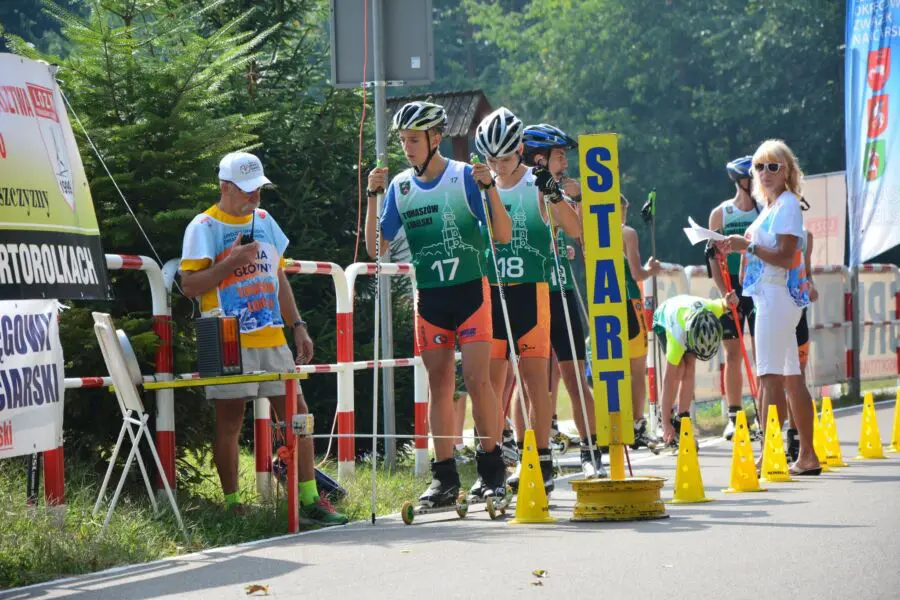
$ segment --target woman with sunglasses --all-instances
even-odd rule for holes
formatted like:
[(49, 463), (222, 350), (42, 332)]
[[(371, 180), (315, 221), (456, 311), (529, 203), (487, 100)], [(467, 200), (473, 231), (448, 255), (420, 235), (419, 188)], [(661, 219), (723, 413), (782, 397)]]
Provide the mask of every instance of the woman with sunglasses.
[(820, 475), (821, 468), (813, 447), (813, 415), (810, 395), (801, 373), (799, 354), (795, 337), (795, 328), (801, 319), (802, 309), (809, 304), (809, 286), (802, 250), (806, 236), (799, 197), (802, 174), (795, 155), (782, 140), (766, 140), (753, 155), (753, 193), (765, 207), (743, 236), (733, 234), (716, 245), (721, 252), (744, 252), (745, 270), (742, 293), (753, 298), (757, 314), (755, 331), (757, 372), (762, 393), (762, 415), (766, 417), (769, 403), (775, 405), (781, 418), (787, 415), (785, 397), (786, 390), (800, 438), (799, 456), (790, 469), (791, 476)]

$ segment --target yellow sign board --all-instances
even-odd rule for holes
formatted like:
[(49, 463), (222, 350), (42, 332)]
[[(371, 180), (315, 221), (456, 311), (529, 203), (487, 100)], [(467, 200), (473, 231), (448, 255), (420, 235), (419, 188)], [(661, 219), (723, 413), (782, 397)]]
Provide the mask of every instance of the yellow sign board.
[(593, 385), (598, 441), (598, 445), (631, 444), (634, 440), (631, 392), (631, 376), (628, 349), (627, 303), (625, 281), (617, 139), (615, 133), (579, 135), (579, 159), (583, 200), (582, 213), (584, 232), (584, 249), (590, 331)]

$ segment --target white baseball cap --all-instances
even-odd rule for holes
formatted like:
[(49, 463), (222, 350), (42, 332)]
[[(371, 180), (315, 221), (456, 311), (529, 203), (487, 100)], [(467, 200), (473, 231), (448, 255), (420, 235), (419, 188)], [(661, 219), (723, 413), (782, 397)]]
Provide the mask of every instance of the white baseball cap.
[(262, 163), (255, 155), (243, 152), (232, 152), (222, 158), (219, 165), (219, 179), (233, 183), (246, 193), (250, 193), (265, 185), (273, 183), (264, 175)]

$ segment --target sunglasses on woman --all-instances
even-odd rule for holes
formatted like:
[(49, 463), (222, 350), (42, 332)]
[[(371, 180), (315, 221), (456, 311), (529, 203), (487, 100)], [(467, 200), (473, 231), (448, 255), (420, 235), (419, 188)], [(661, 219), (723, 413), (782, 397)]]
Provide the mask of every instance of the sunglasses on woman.
[(761, 173), (766, 168), (769, 172), (776, 173), (784, 166), (780, 163), (755, 163), (754, 167), (756, 171)]

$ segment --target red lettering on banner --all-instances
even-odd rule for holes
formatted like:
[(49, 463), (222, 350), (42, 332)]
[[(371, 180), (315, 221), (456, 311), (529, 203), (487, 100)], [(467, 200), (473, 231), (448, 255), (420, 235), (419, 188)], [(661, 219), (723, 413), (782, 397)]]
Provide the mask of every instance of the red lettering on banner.
[(884, 133), (888, 125), (888, 95), (884, 94), (870, 97), (867, 103), (868, 107), (868, 138), (874, 138)]
[(890, 75), (890, 47), (869, 51), (868, 60), (867, 78), (870, 86), (874, 91), (879, 91), (884, 88), (886, 82)]
[(811, 218), (807, 220), (806, 225), (808, 230), (812, 233), (815, 238), (830, 237), (837, 235), (839, 226), (838, 219), (837, 217), (831, 217), (827, 218)]
[(8, 449), (13, 447), (13, 435), (12, 424), (10, 420), (0, 422), (0, 449)]
[(0, 86), (0, 112), (16, 115), (26, 116), (30, 117), (35, 115), (30, 103), (26, 92), (24, 88), (13, 86)]
[(59, 123), (59, 119), (55, 107), (53, 90), (34, 84), (28, 83), (27, 86), (35, 112), (38, 117), (49, 119)]
[(1, 132), (0, 134), (0, 159), (5, 159), (7, 156), (7, 151), (4, 138)]

